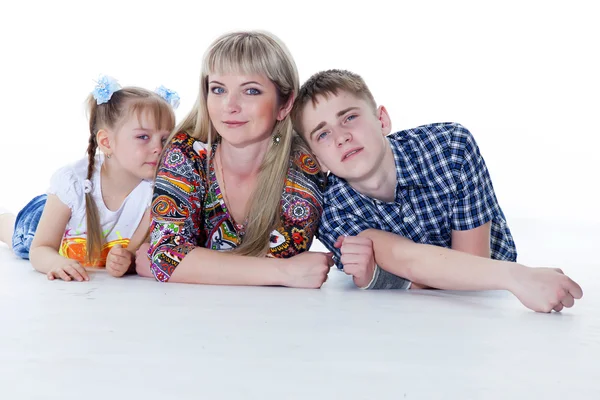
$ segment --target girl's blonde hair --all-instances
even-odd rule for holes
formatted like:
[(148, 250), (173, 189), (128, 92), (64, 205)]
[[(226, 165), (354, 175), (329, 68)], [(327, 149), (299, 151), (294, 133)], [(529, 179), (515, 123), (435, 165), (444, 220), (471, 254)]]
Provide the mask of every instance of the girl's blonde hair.
[[(154, 92), (142, 88), (132, 87), (126, 87), (114, 92), (109, 100), (105, 103), (98, 105), (94, 97), (90, 94), (87, 100), (87, 105), (89, 117), (89, 138), (87, 152), (88, 160), (87, 179), (91, 180), (95, 166), (95, 157), (98, 145), (97, 140), (97, 133), (102, 129), (117, 130), (127, 116), (136, 116), (139, 120), (142, 114), (147, 113), (153, 116), (155, 127), (161, 130), (172, 131), (175, 125), (175, 115), (173, 109), (164, 99)], [(86, 263), (96, 265), (100, 259), (104, 241), (101, 229), (98, 210), (91, 193), (86, 193), (86, 216), (87, 230), (86, 253)]]
[[(256, 31), (226, 33), (215, 40), (204, 55), (201, 74), (199, 95), (193, 109), (173, 132), (184, 132), (208, 145), (209, 150), (219, 137), (210, 120), (207, 107), (208, 76), (212, 73), (256, 74), (266, 76), (276, 86), (280, 107), (293, 99), (299, 88), (299, 79), (295, 63), (287, 48), (277, 37), (267, 32)], [(286, 179), (290, 161), (290, 153), (299, 147), (308, 152), (306, 147), (295, 138), (290, 115), (275, 123), (272, 135), (280, 138), (279, 143), (270, 143), (260, 169), (256, 187), (251, 197), (247, 224), (243, 242), (233, 252), (244, 255), (263, 256), (268, 249), (271, 231), (280, 223), (281, 196)]]

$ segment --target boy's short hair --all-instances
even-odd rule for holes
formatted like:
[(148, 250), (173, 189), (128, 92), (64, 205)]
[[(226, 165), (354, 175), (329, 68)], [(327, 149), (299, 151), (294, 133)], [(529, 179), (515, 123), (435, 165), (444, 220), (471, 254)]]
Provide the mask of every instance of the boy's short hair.
[(377, 106), (372, 94), (362, 77), (357, 74), (346, 70), (331, 69), (319, 72), (313, 75), (302, 85), (296, 98), (291, 112), (292, 122), (295, 130), (303, 137), (301, 122), (305, 106), (310, 102), (315, 107), (318, 95), (326, 98), (330, 95), (337, 95), (339, 91), (344, 91), (366, 101), (372, 107), (372, 111), (376, 112)]

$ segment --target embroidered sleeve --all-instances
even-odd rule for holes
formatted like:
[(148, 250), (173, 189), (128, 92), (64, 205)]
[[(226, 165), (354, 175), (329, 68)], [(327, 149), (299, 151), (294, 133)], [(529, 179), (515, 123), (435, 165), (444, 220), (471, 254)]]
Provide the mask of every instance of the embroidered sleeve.
[(318, 166), (309, 154), (300, 153), (295, 155), (289, 169), (281, 202), (281, 226), (272, 232), (270, 240), (270, 253), (272, 257), (287, 258), (308, 250), (317, 231), (323, 208), (323, 178)]
[(473, 229), (490, 221), (500, 212), (499, 206), (487, 167), (474, 138), (466, 128), (459, 125), (453, 134), (453, 140), (458, 148), (462, 148), (461, 166), (459, 174), (455, 177), (456, 187), (456, 199), (452, 209), (452, 230), (466, 230)]
[(165, 152), (158, 170), (151, 207), (151, 225), (150, 248), (148, 252), (151, 263), (151, 270), (157, 281), (167, 282), (183, 258), (201, 242), (203, 201), (205, 188), (204, 181), (205, 174), (203, 165), (206, 158), (206, 147), (196, 148), (199, 143), (187, 135), (180, 133), (174, 137)]

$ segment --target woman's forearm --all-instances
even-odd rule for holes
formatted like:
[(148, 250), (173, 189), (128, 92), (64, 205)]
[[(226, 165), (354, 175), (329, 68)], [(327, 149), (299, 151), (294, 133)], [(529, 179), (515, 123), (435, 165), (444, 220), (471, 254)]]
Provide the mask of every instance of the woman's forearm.
[(279, 265), (285, 261), (277, 258), (241, 256), (199, 247), (187, 254), (175, 269), (168, 281), (172, 282), (191, 283), (221, 285), (280, 285), (284, 284), (282, 275)]

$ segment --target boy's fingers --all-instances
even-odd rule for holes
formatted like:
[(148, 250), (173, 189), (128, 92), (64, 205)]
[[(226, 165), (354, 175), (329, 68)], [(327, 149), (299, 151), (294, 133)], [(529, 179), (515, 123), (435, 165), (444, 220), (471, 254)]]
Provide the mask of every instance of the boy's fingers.
[(372, 246), (372, 241), (370, 238), (362, 236), (347, 236), (344, 241), (344, 244), (351, 244), (367, 246)]
[(344, 244), (341, 249), (343, 255), (344, 254), (365, 255), (369, 255), (373, 254), (373, 251), (372, 246), (368, 245), (355, 243), (351, 244), (344, 243)]
[(336, 248), (340, 248), (342, 245), (345, 239), (345, 236), (339, 236), (335, 243), (334, 242), (334, 247)]
[(559, 312), (563, 309), (563, 304), (561, 303), (557, 304), (553, 309), (554, 311)]
[(575, 301), (572, 295), (569, 294), (571, 293), (567, 293), (560, 301), (564, 307), (569, 308), (573, 306)]
[(566, 283), (565, 288), (570, 294), (574, 299), (581, 299), (583, 295), (583, 292), (581, 287), (575, 282), (571, 279), (569, 277)]
[(342, 254), (340, 261), (345, 265), (349, 264), (353, 264), (357, 265), (366, 264), (365, 260), (363, 255), (357, 254)]

